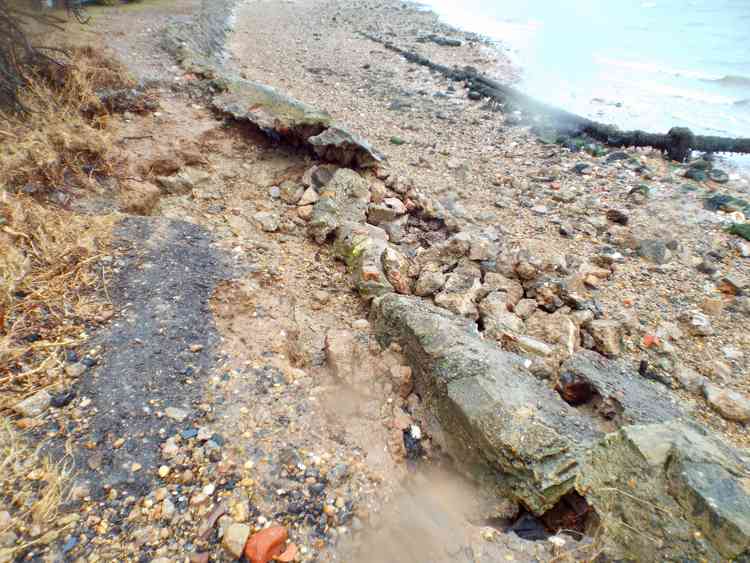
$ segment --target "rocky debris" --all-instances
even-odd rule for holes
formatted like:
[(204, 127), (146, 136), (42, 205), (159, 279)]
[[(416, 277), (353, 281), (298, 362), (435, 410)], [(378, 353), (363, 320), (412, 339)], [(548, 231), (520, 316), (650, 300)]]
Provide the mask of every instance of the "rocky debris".
[(334, 244), (334, 255), (346, 264), (355, 286), (361, 297), (369, 299), (387, 292), (395, 290), (384, 273), (382, 256), (388, 246), (386, 233), (380, 228), (367, 224), (346, 222), (338, 227), (337, 234)]
[(22, 416), (30, 418), (36, 417), (44, 413), (49, 408), (52, 401), (52, 396), (45, 390), (41, 390), (13, 406), (13, 411)]
[(442, 36), (434, 34), (429, 34), (427, 35), (418, 37), (416, 40), (419, 43), (424, 43), (431, 42), (436, 44), (440, 46), (453, 47), (459, 47), (463, 44), (460, 40), (452, 38)]
[(478, 267), (474, 267), (467, 263), (462, 267), (458, 268), (446, 276), (446, 282), (442, 290), (435, 297), (435, 304), (455, 313), (475, 320), (479, 318), (479, 314), (476, 303), (481, 287), (481, 273)]
[(694, 311), (684, 313), (681, 318), (686, 325), (689, 332), (693, 335), (703, 337), (714, 335), (714, 329), (710, 320), (705, 314)]
[(317, 191), (313, 187), (308, 187), (303, 193), (301, 197), (297, 203), (297, 205), (301, 207), (306, 206), (311, 206), (319, 201), (320, 197)]
[(397, 220), (402, 216), (406, 214), (407, 210), (405, 206), (401, 200), (396, 198), (384, 198), (382, 202), (378, 204), (370, 204), (368, 211), (368, 222), (374, 225), (380, 225), (384, 223), (389, 223)]
[(479, 305), (479, 310), (483, 325), (485, 334), (489, 337), (498, 340), (502, 340), (505, 336), (524, 332), (524, 325), (521, 319), (509, 310), (509, 306), (507, 294), (499, 291), (494, 291), (483, 299)]
[(705, 377), (691, 368), (681, 366), (675, 373), (675, 377), (681, 386), (688, 391), (695, 393), (702, 392), (705, 381)]
[(401, 243), (404, 239), (406, 235), (406, 229), (408, 222), (408, 216), (405, 215), (391, 221), (383, 222), (380, 223), (380, 227), (384, 229), (388, 233), (390, 241), (394, 243)]
[(750, 547), (750, 493), (743, 481), (750, 472), (750, 465), (734, 451), (696, 426), (674, 420), (662, 423), (627, 426), (608, 436), (586, 454), (579, 473), (577, 488), (595, 508), (600, 508), (608, 517), (607, 533), (603, 536), (606, 552), (616, 559), (649, 560), (733, 560), (745, 554)]
[(361, 224), (365, 222), (370, 196), (368, 184), (362, 177), (352, 170), (346, 169), (338, 169), (328, 184), (319, 201), (314, 205), (313, 214), (308, 227), (308, 232), (320, 245), (344, 223)]
[(599, 433), (588, 420), (525, 369), (521, 358), (502, 351), (494, 343), (482, 340), (475, 323), (433, 306), (418, 298), (388, 294), (374, 301), (372, 308), (373, 328), (384, 347), (395, 341), (401, 346), (413, 370), (415, 390), (438, 420), (444, 431), (448, 449), (461, 466), (494, 489), (498, 487), (539, 515), (553, 506), (573, 487), (577, 471), (576, 452), (598, 438)]
[(211, 176), (208, 172), (195, 168), (184, 168), (174, 175), (170, 176), (157, 176), (156, 181), (162, 189), (166, 195), (189, 195), (195, 189), (207, 185), (211, 180)]
[(303, 175), (302, 180), (302, 184), (306, 187), (313, 188), (316, 192), (320, 192), (332, 179), (339, 166), (332, 164), (316, 164), (307, 169)]
[(312, 146), (318, 156), (328, 161), (337, 163), (343, 166), (352, 166), (360, 168), (372, 167), (381, 163), (385, 158), (382, 154), (372, 147), (367, 141), (339, 126), (331, 126), (321, 133), (306, 139)]
[(249, 122), (273, 137), (287, 137), (293, 140), (307, 141), (311, 137), (319, 134), (330, 126), (331, 118), (327, 113), (316, 109), (270, 87), (256, 82), (237, 78), (232, 79), (226, 78), (223, 81), (224, 92), (214, 97), (213, 102), (215, 108), (237, 120)]
[(159, 107), (159, 103), (152, 95), (140, 88), (127, 88), (123, 89), (108, 89), (97, 91), (96, 95), (99, 101), (106, 110), (113, 113), (122, 113), (126, 112), (135, 113), (144, 113), (156, 111)]
[(706, 381), (703, 385), (703, 391), (708, 404), (725, 419), (738, 422), (746, 422), (750, 421), (750, 398), (744, 396), (738, 392), (720, 388)]
[(482, 286), (481, 293), (485, 295), (495, 292), (499, 292), (506, 295), (507, 303), (513, 308), (520, 302), (524, 295), (524, 288), (517, 280), (508, 278), (501, 274), (492, 272), (485, 273), (484, 282)]

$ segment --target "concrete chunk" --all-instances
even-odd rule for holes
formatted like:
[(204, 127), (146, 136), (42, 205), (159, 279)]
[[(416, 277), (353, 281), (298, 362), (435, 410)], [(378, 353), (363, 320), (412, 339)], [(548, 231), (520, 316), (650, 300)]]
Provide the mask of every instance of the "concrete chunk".
[(373, 326), (381, 343), (387, 345), (394, 341), (401, 345), (413, 369), (416, 390), (439, 421), (447, 437), (449, 450), (467, 472), (523, 503), (539, 515), (550, 508), (563, 496), (572, 490), (578, 470), (576, 456), (596, 441), (600, 435), (588, 419), (562, 400), (554, 391), (531, 375), (523, 366), (523, 358), (501, 351), (495, 344), (481, 339), (475, 323), (412, 297), (389, 294), (373, 301)]

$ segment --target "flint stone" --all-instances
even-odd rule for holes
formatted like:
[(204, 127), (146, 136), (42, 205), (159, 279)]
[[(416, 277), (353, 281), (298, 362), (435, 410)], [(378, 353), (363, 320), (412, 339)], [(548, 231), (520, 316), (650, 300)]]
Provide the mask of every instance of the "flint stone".
[(51, 395), (45, 390), (42, 390), (14, 405), (13, 410), (18, 414), (24, 417), (32, 418), (43, 414), (50, 406), (52, 399)]
[(370, 196), (367, 182), (353, 170), (347, 169), (339, 169), (335, 174), (322, 193), (320, 199), (315, 205), (308, 229), (309, 234), (321, 245), (343, 222), (360, 223), (365, 223), (366, 213)]
[(577, 488), (600, 514), (607, 514), (608, 522), (605, 552), (613, 559), (643, 561), (722, 561), (735, 560), (750, 549), (750, 494), (747, 483), (750, 465), (733, 450), (695, 425), (675, 420), (666, 423), (628, 426), (610, 434), (588, 453), (582, 461)]
[(400, 344), (413, 370), (416, 391), (444, 429), (449, 450), (465, 471), (489, 486), (496, 488), (540, 514), (551, 507), (572, 488), (577, 472), (576, 455), (600, 435), (588, 420), (524, 368), (522, 358), (501, 350), (493, 343), (482, 339), (475, 323), (434, 306), (418, 298), (389, 294), (374, 300), (372, 310), (372, 324), (381, 345)]
[(338, 126), (331, 126), (319, 134), (309, 138), (308, 141), (318, 156), (326, 160), (338, 163), (344, 166), (353, 166), (361, 168), (374, 167), (384, 161), (385, 157), (362, 138)]
[(247, 121), (273, 137), (283, 136), (307, 140), (312, 136), (320, 133), (331, 125), (331, 117), (328, 113), (316, 109), (263, 84), (243, 79), (226, 80), (226, 91), (214, 97), (213, 104), (216, 109), (240, 121)]

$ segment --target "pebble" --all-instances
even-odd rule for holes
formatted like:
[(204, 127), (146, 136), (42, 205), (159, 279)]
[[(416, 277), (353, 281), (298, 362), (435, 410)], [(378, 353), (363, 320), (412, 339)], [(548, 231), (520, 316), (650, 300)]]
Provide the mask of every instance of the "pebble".
[(248, 525), (240, 523), (232, 523), (227, 527), (222, 539), (222, 545), (226, 551), (236, 559), (242, 557), (244, 551), (250, 535), (251, 530)]
[(176, 421), (181, 422), (188, 418), (189, 414), (191, 414), (187, 410), (174, 407), (169, 407), (164, 410), (166, 416)]
[(12, 410), (21, 416), (33, 418), (43, 414), (50, 406), (52, 401), (52, 397), (46, 390), (42, 390), (16, 404)]

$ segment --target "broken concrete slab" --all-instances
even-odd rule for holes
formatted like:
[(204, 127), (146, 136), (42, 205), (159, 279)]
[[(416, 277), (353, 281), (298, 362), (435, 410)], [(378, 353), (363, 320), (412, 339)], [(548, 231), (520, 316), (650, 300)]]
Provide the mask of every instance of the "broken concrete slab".
[(362, 138), (339, 126), (331, 126), (321, 133), (308, 139), (309, 143), (320, 158), (346, 166), (353, 166), (361, 168), (373, 167), (384, 161), (385, 157)]
[(606, 532), (601, 535), (607, 545), (607, 553), (611, 558), (642, 561), (716, 561), (739, 560), (750, 553), (750, 464), (733, 450), (698, 426), (680, 421), (672, 421), (665, 423), (628, 426), (608, 436), (582, 459), (577, 488), (605, 519)]
[(352, 166), (362, 168), (374, 167), (384, 161), (385, 157), (365, 140), (340, 126), (333, 125), (329, 114), (293, 98), (269, 86), (245, 79), (224, 77), (220, 80), (223, 92), (214, 97), (213, 104), (215, 108), (237, 120), (250, 122), (272, 138), (283, 138), (289, 141), (308, 143), (320, 158), (346, 166)]
[(213, 104), (216, 109), (240, 121), (247, 121), (273, 137), (281, 137), (306, 142), (310, 137), (320, 134), (332, 124), (330, 115), (291, 97), (269, 86), (252, 81), (238, 78), (224, 78), (222, 82), (225, 91), (214, 97)]
[(601, 436), (590, 419), (563, 401), (557, 394), (527, 371), (522, 358), (503, 351), (494, 344), (482, 339), (475, 323), (413, 297), (388, 294), (374, 300), (372, 308), (372, 324), (382, 345), (396, 342), (402, 347), (414, 372), (416, 390), (443, 428), (449, 451), (464, 469), (479, 481), (521, 502), (539, 515), (549, 509), (573, 488), (578, 470), (576, 458)]

